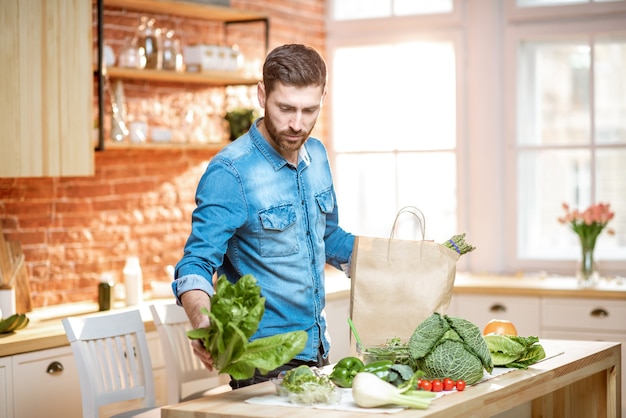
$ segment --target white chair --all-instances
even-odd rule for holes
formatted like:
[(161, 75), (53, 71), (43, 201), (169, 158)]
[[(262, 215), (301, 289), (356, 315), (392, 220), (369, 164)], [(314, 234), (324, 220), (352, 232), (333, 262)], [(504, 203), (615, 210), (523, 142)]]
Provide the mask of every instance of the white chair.
[(118, 404), (127, 410), (125, 402), (135, 407), (139, 404), (140, 408), (114, 416), (123, 417), (149, 416), (160, 417), (160, 408), (156, 408), (155, 392), (151, 361), (143, 322), (139, 310), (133, 310), (124, 312), (90, 316), (64, 318), (62, 322), (73, 352), (79, 375), (84, 418), (98, 418), (102, 406), (112, 406), (120, 411)]
[(168, 404), (172, 404), (230, 390), (228, 375), (220, 375), (215, 371), (209, 372), (194, 354), (190, 341), (186, 334), (191, 329), (191, 325), (183, 308), (173, 303), (153, 304), (150, 308), (160, 340), (164, 355), (167, 380)]

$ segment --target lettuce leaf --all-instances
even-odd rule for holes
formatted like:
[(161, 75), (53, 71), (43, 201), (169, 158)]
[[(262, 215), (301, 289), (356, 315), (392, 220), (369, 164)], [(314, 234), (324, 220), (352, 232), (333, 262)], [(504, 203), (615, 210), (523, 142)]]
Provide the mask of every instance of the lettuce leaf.
[(201, 312), (209, 317), (210, 325), (206, 328), (195, 329), (187, 332), (188, 338), (201, 340), (205, 348), (211, 355), (216, 369), (221, 373), (227, 373), (236, 379), (247, 379), (253, 376), (257, 368), (264, 374), (287, 363), (303, 350), (307, 341), (306, 331), (294, 331), (249, 341), (250, 337), (255, 333), (265, 310), (265, 299), (260, 294), (260, 288), (252, 275), (244, 275), (233, 285), (223, 275), (218, 279), (215, 293), (211, 299), (211, 310), (202, 307)]
[(538, 344), (539, 340), (536, 336), (523, 337), (521, 336), (510, 336), (495, 334), (487, 334), (484, 338), (491, 355), (494, 365), (499, 366), (526, 369), (529, 365), (533, 364), (545, 357), (545, 352), (542, 346)]

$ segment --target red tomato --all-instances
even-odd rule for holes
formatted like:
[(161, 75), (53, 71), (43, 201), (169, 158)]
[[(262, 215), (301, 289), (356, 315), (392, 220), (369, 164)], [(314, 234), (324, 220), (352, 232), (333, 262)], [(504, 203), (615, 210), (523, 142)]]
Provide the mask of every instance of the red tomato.
[(422, 380), (420, 388), (423, 390), (427, 391), (431, 391), (432, 387), (432, 385), (430, 381), (426, 380)]
[(418, 379), (416, 387), (418, 390), (421, 389), (422, 384), (423, 380), (424, 379), (419, 378), (421, 379)]
[(434, 392), (441, 392), (443, 389), (443, 384), (441, 380), (436, 379), (431, 382), (431, 384), (432, 388), (430, 389)]
[(455, 385), (455, 381), (449, 378), (445, 378), (443, 381), (443, 388), (445, 391), (449, 391), (454, 389)]
[(456, 383), (456, 387), (457, 391), (462, 391), (464, 390), (466, 386), (466, 382), (462, 380), (458, 380)]

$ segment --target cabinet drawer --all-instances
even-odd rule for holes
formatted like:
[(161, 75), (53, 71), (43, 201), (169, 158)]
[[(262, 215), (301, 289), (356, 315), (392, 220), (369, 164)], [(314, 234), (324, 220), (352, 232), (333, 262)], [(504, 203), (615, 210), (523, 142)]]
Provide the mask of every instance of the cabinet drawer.
[(621, 301), (593, 299), (549, 298), (543, 298), (542, 303), (542, 323), (545, 328), (550, 328), (576, 330), (589, 330), (593, 332), (611, 331), (626, 332), (626, 301)]
[(529, 336), (531, 335), (538, 336), (540, 331), (540, 315), (539, 311), (540, 305), (539, 298), (533, 297), (499, 296), (465, 295), (456, 295), (452, 297), (455, 305), (456, 316), (464, 318), (472, 322), (482, 330), (491, 319), (501, 319), (508, 320), (514, 323), (519, 335)]
[[(15, 418), (50, 417), (79, 418), (82, 416), (82, 408), (80, 387), (78, 373), (71, 348), (68, 346), (60, 348), (50, 349), (12, 356), (14, 406)], [(37, 394), (37, 400), (33, 403), (33, 394)]]

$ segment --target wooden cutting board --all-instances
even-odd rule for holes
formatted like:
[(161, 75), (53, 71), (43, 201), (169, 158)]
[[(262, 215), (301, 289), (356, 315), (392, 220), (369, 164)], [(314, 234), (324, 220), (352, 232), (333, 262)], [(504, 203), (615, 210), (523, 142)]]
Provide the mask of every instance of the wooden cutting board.
[(4, 235), (0, 230), (0, 285), (7, 284), (9, 282), (12, 270), (13, 262), (11, 254), (11, 250), (8, 243), (5, 239)]
[[(18, 264), (18, 260), (23, 254), (20, 242), (7, 240), (4, 235), (0, 231), (0, 286), (4, 285), (8, 286), (15, 266)], [(13, 287), (15, 288), (16, 308), (16, 313), (26, 313), (32, 311), (33, 305), (30, 288), (29, 277), (26, 267), (23, 262), (17, 273)]]
[[(23, 313), (31, 312), (33, 308), (33, 303), (31, 295), (30, 282), (28, 272), (25, 264), (22, 264), (21, 268), (19, 269), (15, 283), (16, 312)], [(20, 242), (14, 241), (8, 241), (10, 248), (14, 264), (17, 260), (23, 253)]]

